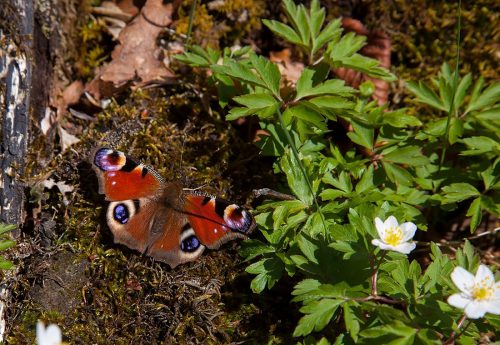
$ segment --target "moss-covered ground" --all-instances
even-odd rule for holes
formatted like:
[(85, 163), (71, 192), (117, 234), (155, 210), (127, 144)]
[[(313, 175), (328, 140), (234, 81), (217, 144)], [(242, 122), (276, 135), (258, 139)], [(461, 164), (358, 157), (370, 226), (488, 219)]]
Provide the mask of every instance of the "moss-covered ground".
[[(295, 304), (290, 302), (291, 281), (283, 280), (271, 291), (255, 296), (249, 288), (250, 277), (244, 272), (246, 265), (238, 255), (239, 242), (232, 242), (219, 251), (207, 251), (198, 261), (172, 269), (123, 246), (114, 244), (105, 220), (105, 200), (97, 191), (97, 179), (88, 161), (88, 156), (93, 147), (107, 143), (151, 165), (168, 180), (181, 180), (185, 187), (196, 188), (252, 208), (260, 202), (252, 197), (252, 189), (277, 186), (270, 160), (260, 156), (252, 141), (255, 124), (250, 121), (238, 125), (224, 121), (225, 111), (219, 107), (214, 91), (193, 71), (182, 74), (177, 85), (130, 92), (120, 95), (107, 109), (96, 113), (93, 121), (69, 117), (65, 119), (78, 129), (80, 142), (64, 152), (51, 139), (42, 135), (34, 124), (26, 178), (26, 192), (30, 199), (27, 209), (27, 218), (15, 257), (17, 275), (8, 279), (12, 294), (7, 313), (7, 344), (33, 344), (35, 322), (39, 319), (60, 325), (66, 341), (72, 344), (158, 344), (220, 343), (287, 344), (294, 342), (290, 335), (300, 315)], [(408, 106), (412, 112), (432, 116), (427, 109), (410, 102), (401, 80), (425, 80), (435, 74), (444, 61), (452, 62), (454, 58), (457, 2), (417, 1), (324, 1), (329, 17), (352, 16), (363, 21), (369, 29), (384, 29), (392, 39), (392, 69), (400, 79), (391, 86), (390, 100), (393, 107)], [(251, 0), (231, 2), (231, 6), (210, 9), (206, 0), (199, 6), (194, 23), (194, 42), (220, 47), (251, 43), (263, 55), (285, 48), (281, 42), (260, 25), (260, 18), (284, 19), (279, 3)], [(500, 5), (494, 0), (463, 2), (461, 73), (471, 72), (492, 81), (500, 79)], [(104, 61), (113, 48), (88, 13), (82, 11), (77, 30), (86, 34), (85, 46), (67, 47), (69, 69), (76, 78), (90, 78), (97, 60)], [(74, 189), (63, 196), (56, 187), (45, 191), (39, 184), (48, 178), (63, 182)], [(179, 10), (178, 32), (186, 32), (190, 1), (185, 1)], [(246, 20), (238, 19), (245, 12)], [(202, 96), (194, 90), (202, 90)]]

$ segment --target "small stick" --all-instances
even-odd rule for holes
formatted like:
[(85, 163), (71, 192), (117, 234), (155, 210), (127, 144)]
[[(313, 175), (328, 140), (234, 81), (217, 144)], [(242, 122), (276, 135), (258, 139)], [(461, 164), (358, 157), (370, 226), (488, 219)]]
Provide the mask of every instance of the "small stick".
[(255, 189), (254, 188), (253, 193), (256, 197), (265, 196), (271, 197), (275, 199), (282, 200), (296, 200), (296, 198), (291, 195), (278, 192), (268, 188), (263, 188), (261, 189)]

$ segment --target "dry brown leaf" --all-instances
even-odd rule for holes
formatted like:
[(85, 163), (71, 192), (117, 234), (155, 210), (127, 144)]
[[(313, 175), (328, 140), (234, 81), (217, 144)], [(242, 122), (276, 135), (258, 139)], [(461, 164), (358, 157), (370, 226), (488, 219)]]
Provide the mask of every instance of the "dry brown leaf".
[(304, 64), (299, 62), (295, 62), (291, 61), (291, 50), (287, 48), (277, 52), (270, 52), (270, 61), (274, 62), (277, 64), (282, 76), (293, 86), (297, 81), (301, 74), (304, 69)]
[[(360, 51), (361, 54), (379, 60), (381, 67), (390, 68), (391, 64), (391, 41), (387, 34), (380, 30), (368, 31), (360, 21), (352, 18), (343, 18), (342, 25), (347, 32), (354, 32), (361, 35), (367, 36), (367, 43)], [(372, 81), (375, 86), (375, 91), (372, 97), (381, 105), (387, 102), (388, 98), (389, 83), (385, 81), (368, 76), (360, 72), (345, 68), (339, 68), (335, 70), (337, 76), (345, 80), (347, 85), (357, 87), (366, 80)]]
[(80, 141), (77, 137), (69, 133), (63, 128), (59, 125), (57, 126), (60, 139), (60, 142), (61, 148), (63, 152), (72, 145), (76, 144)]
[(175, 79), (174, 73), (164, 64), (161, 50), (156, 46), (156, 40), (161, 31), (172, 22), (173, 5), (170, 3), (164, 4), (162, 0), (148, 0), (137, 17), (128, 24), (121, 32), (118, 39), (120, 43), (116, 46), (112, 54), (112, 61), (101, 68), (96, 78), (87, 85), (86, 90), (91, 93), (93, 97), (99, 100), (103, 97), (108, 97), (130, 85), (134, 87), (141, 87), (152, 84), (174, 83)]
[(68, 86), (67, 86), (63, 92), (62, 97), (64, 104), (63, 108), (65, 109), (70, 105), (77, 103), (79, 100), (84, 91), (84, 86), (82, 81), (78, 80), (77, 80), (73, 82)]

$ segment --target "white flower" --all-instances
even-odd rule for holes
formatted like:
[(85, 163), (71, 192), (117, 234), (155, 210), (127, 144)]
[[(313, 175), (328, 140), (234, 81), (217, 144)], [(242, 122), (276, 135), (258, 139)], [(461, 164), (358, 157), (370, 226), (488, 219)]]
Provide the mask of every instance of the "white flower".
[(60, 328), (56, 325), (52, 324), (45, 328), (43, 321), (38, 321), (36, 327), (36, 345), (58, 345), (62, 344), (62, 334)]
[(492, 272), (486, 265), (480, 265), (475, 276), (461, 267), (456, 267), (451, 274), (451, 278), (453, 282), (461, 292), (451, 295), (448, 299), (448, 303), (453, 306), (459, 308), (463, 308), (466, 316), (471, 319), (475, 319), (483, 317), (488, 312), (494, 314), (500, 315), (500, 281), (496, 283)]
[(399, 225), (397, 219), (392, 215), (383, 222), (379, 217), (375, 218), (375, 225), (380, 238), (381, 239), (373, 239), (372, 244), (379, 247), (384, 250), (390, 250), (406, 254), (410, 253), (416, 246), (415, 242), (410, 241), (413, 237), (417, 229), (415, 223), (407, 222)]

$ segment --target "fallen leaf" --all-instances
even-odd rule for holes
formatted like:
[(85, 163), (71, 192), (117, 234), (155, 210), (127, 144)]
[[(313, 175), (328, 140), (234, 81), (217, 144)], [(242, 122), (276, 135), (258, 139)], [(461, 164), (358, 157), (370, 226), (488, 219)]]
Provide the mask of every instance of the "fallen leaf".
[(69, 200), (67, 199), (65, 194), (73, 192), (74, 188), (63, 181), (60, 181), (56, 182), (51, 178), (43, 181), (42, 182), (43, 187), (47, 188), (48, 189), (52, 189), (55, 185), (63, 196), (63, 202), (66, 206), (69, 204)]
[(171, 24), (172, 20), (173, 7), (172, 3), (164, 4), (162, 0), (148, 0), (138, 15), (120, 32), (117, 45), (111, 55), (112, 59), (110, 63), (102, 67), (96, 77), (87, 85), (86, 89), (97, 101), (103, 97), (109, 97), (130, 85), (134, 87), (141, 87), (152, 84), (174, 83), (176, 75), (163, 63), (163, 55), (156, 43), (157, 38), (164, 28)]
[(297, 81), (302, 73), (304, 69), (304, 64), (299, 62), (295, 62), (291, 61), (291, 50), (287, 48), (277, 52), (270, 52), (270, 61), (276, 63), (283, 77), (293, 86)]
[(40, 128), (43, 134), (46, 135), (48, 134), (50, 130), (54, 125), (57, 121), (56, 117), (56, 113), (50, 107), (46, 107), (44, 116), (40, 123)]
[(77, 103), (79, 100), (84, 91), (84, 86), (81, 80), (76, 80), (66, 87), (63, 92), (62, 97), (64, 104), (63, 108), (65, 109), (70, 105)]
[[(381, 30), (375, 30), (371, 32), (358, 20), (350, 18), (343, 18), (342, 25), (345, 31), (350, 32), (354, 32), (360, 35), (367, 36), (367, 43), (360, 51), (361, 54), (378, 60), (381, 66), (389, 69), (391, 65), (391, 41), (388, 35)], [(344, 79), (346, 84), (353, 87), (357, 87), (366, 80), (372, 81), (375, 86), (375, 91), (371, 97), (376, 100), (379, 105), (386, 103), (388, 99), (389, 83), (385, 81), (371, 77), (358, 71), (346, 68), (339, 68), (334, 70), (335, 74), (340, 78)]]
[(104, 27), (112, 36), (114, 40), (118, 40), (120, 32), (125, 28), (127, 23), (132, 17), (138, 13), (138, 9), (137, 8), (134, 14), (126, 12), (120, 7), (112, 1), (105, 1), (101, 3), (101, 6), (92, 7), (92, 13), (102, 19), (106, 24)]
[(77, 137), (69, 133), (63, 128), (59, 125), (58, 126), (58, 131), (60, 139), (60, 142), (61, 148), (63, 152), (72, 145), (76, 144), (80, 141)]

